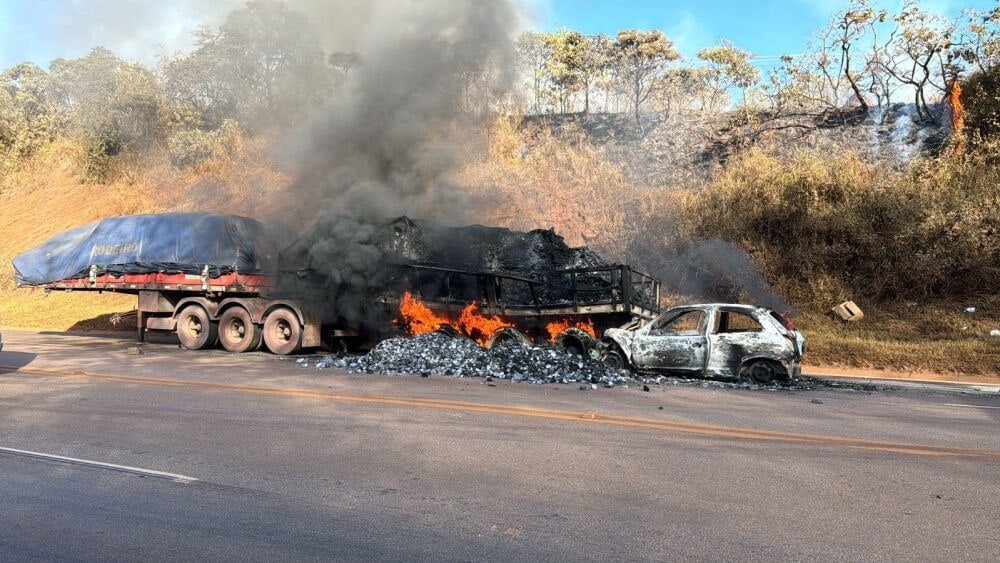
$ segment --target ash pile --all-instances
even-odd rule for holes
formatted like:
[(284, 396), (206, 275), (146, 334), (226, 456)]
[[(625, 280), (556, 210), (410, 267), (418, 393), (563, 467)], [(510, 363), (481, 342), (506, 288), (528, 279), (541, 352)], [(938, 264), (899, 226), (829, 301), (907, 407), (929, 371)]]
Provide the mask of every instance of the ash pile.
[[(431, 222), (401, 217), (387, 223), (376, 232), (372, 242), (383, 253), (400, 261), (477, 272), (500, 272), (539, 282), (537, 298), (548, 303), (568, 302), (571, 280), (562, 270), (599, 268), (613, 265), (588, 247), (571, 247), (552, 229), (538, 229), (526, 232), (513, 231), (504, 228), (476, 225), (457, 227), (446, 226)], [(609, 285), (604, 276), (584, 275), (575, 280), (579, 287)], [(520, 288), (523, 295), (517, 295), (518, 288), (511, 287), (508, 297), (514, 302), (530, 303), (527, 286)]]
[(515, 343), (501, 343), (489, 350), (483, 349), (471, 340), (434, 332), (411, 337), (395, 338), (382, 341), (365, 356), (328, 356), (315, 363), (318, 368), (336, 367), (355, 373), (464, 377), (488, 377), (541, 384), (548, 383), (580, 383), (599, 384), (609, 387), (629, 382), (628, 372), (611, 368), (596, 360), (572, 354), (561, 349), (544, 346), (526, 346)]
[(505, 228), (477, 225), (453, 227), (422, 220), (414, 220), (404, 216), (390, 221), (375, 233), (373, 242), (383, 253), (426, 264), (434, 264), (473, 271), (502, 271), (533, 279), (546, 279), (555, 271), (567, 269), (600, 267), (610, 265), (605, 259), (587, 247), (571, 247), (552, 229), (538, 229), (527, 232), (513, 231)]

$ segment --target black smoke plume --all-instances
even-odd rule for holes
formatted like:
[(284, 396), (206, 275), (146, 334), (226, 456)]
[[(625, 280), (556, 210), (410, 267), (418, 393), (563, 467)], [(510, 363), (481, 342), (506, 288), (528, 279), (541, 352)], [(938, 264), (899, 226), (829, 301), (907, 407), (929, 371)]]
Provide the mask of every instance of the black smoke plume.
[(305, 234), (285, 261), (286, 269), (311, 270), (329, 282), (322, 296), (326, 309), (348, 323), (365, 318), (363, 306), (366, 289), (377, 286), (383, 257), (370, 236), (390, 218), (402, 215), (447, 221), (459, 220), (465, 211), (463, 194), (451, 177), (460, 164), (458, 147), (472, 118), (467, 106), (468, 85), (473, 78), (487, 76), (499, 86), (510, 78), (502, 69), (512, 68), (513, 38), (518, 26), (518, 12), (510, 1), (435, 0), (420, 2), (377, 1), (363, 25), (356, 48), (362, 62), (349, 76), (342, 95), (335, 96), (285, 145), (283, 153), (296, 179), (288, 194), (316, 210), (317, 224)]

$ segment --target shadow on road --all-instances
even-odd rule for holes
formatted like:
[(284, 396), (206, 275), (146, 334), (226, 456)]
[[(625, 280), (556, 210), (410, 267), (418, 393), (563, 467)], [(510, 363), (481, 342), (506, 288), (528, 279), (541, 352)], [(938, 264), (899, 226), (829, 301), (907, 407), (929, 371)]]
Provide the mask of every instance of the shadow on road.
[(37, 354), (24, 352), (10, 351), (0, 352), (0, 374), (6, 374), (13, 373), (29, 364), (37, 358)]
[[(37, 333), (46, 336), (69, 337), (77, 338), (81, 337), (114, 339), (119, 340), (132, 341), (136, 341), (136, 331), (73, 331), (44, 331)], [(178, 344), (176, 334), (163, 332), (148, 332), (146, 336), (146, 342), (158, 344)]]

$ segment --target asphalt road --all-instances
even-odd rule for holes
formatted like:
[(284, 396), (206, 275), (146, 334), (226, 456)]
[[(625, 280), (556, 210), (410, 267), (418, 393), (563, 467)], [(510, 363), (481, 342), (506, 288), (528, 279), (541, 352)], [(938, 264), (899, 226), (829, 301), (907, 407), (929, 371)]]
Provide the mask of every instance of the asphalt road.
[[(684, 385), (581, 391), (574, 385), (487, 384), (479, 379), (362, 376), (303, 368), (264, 354), (189, 353), (170, 345), (147, 345), (139, 356), (125, 338), (5, 332), (0, 366), (0, 560), (428, 560), (777, 560), (994, 560), (1000, 551), (1000, 395), (920, 388), (769, 390), (721, 389)], [(12, 448), (88, 461), (62, 461), (15, 453)]]

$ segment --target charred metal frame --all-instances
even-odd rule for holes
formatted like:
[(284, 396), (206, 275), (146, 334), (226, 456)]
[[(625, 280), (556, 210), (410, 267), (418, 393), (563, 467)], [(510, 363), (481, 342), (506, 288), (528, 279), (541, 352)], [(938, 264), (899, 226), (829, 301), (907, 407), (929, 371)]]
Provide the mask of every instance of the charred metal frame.
[[(567, 302), (542, 303), (537, 290), (548, 285), (541, 281), (498, 272), (480, 272), (420, 264), (396, 265), (400, 273), (413, 272), (414, 283), (405, 288), (413, 292), (427, 305), (452, 313), (468, 304), (468, 299), (453, 297), (452, 281), (455, 276), (470, 278), (476, 284), (480, 312), (484, 314), (510, 316), (561, 316), (607, 314), (626, 314), (648, 319), (659, 313), (659, 281), (626, 265), (558, 270), (554, 274), (568, 277), (570, 289)], [(512, 304), (505, 300), (504, 283), (526, 283), (531, 296), (531, 305)], [(430, 274), (444, 280), (445, 294), (442, 298), (421, 294), (421, 273)], [(582, 274), (591, 275), (606, 274), (607, 287), (582, 287), (577, 281)]]

